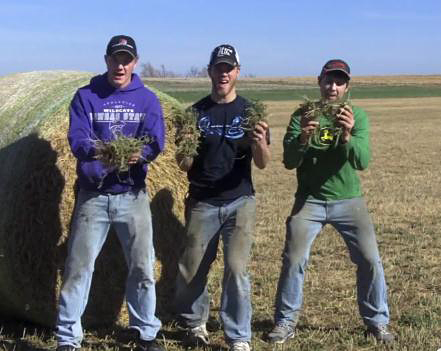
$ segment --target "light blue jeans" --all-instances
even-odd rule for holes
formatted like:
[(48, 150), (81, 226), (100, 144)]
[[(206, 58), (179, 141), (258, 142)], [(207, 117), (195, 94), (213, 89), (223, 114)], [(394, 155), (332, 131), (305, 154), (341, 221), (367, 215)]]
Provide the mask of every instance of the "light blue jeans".
[(178, 269), (175, 300), (175, 308), (181, 322), (188, 327), (195, 327), (207, 322), (209, 314), (210, 297), (207, 288), (207, 277), (211, 264), (216, 258), (219, 241), (222, 235), (224, 252), (224, 272), (222, 288), (220, 315), (227, 341), (251, 341), (251, 316), (252, 312), (250, 295), (251, 291), (249, 275), (247, 271), (254, 236), (256, 209), (255, 196), (243, 196), (228, 204), (219, 207), (189, 199), (187, 201), (186, 245), (178, 264)]
[(148, 340), (154, 339), (160, 327), (160, 322), (155, 316), (156, 301), (154, 271), (153, 267), (155, 258), (152, 236), (152, 228), (151, 215), (148, 196), (145, 190), (112, 195), (81, 191), (79, 193), (73, 217), (71, 234), (68, 245), (68, 256), (66, 262), (59, 302), (59, 308), (56, 329), (56, 335), (59, 346), (70, 345), (79, 348), (83, 337), (81, 318), (87, 303), (95, 261), (103, 246), (111, 224), (113, 225), (121, 243), (128, 267), (128, 275), (126, 283), (126, 297), (129, 315), (129, 327), (139, 331), (141, 339)]
[(387, 299), (387, 291), (383, 268), (379, 254), (373, 225), (364, 200), (362, 197), (345, 200), (335, 201), (327, 201), (296, 199), (291, 215), (287, 220), (287, 228), (285, 246), (283, 254), (283, 263), (276, 298), (275, 322), (293, 324), (297, 322), (302, 303), (304, 278), (312, 243), (325, 224), (331, 224), (340, 234), (347, 245), (352, 262), (357, 265), (356, 277), (359, 312), (365, 324), (369, 326), (385, 325), (389, 323), (389, 313)]

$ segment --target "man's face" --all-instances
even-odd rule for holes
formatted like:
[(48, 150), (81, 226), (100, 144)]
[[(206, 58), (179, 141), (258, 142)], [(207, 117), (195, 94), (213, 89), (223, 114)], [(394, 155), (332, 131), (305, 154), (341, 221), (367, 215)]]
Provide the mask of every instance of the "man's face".
[(238, 66), (233, 66), (229, 64), (225, 63), (219, 63), (210, 67), (208, 72), (211, 79), (212, 85), (212, 92), (216, 94), (218, 97), (223, 98), (228, 97), (230, 94), (235, 93), (235, 87), (237, 79), (239, 75), (240, 69)]
[(318, 82), (320, 89), (322, 99), (329, 101), (337, 101), (343, 98), (347, 92), (349, 88), (349, 81), (347, 76), (343, 72), (335, 71), (327, 73), (321, 77), (319, 77)]
[(109, 56), (105, 56), (108, 74), (107, 75), (108, 82), (114, 87), (118, 89), (125, 88), (130, 84), (133, 71), (136, 66), (138, 60), (126, 52), (118, 52), (113, 55)]

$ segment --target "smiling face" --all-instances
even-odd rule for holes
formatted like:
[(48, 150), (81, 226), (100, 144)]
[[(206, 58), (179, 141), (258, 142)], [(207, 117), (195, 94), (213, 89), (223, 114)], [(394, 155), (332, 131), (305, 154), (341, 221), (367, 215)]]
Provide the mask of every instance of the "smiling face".
[(218, 103), (227, 103), (233, 101), (236, 97), (236, 82), (240, 72), (239, 66), (233, 66), (227, 63), (218, 63), (218, 64), (210, 66), (208, 72), (211, 79), (212, 85), (212, 90), (211, 95), (214, 101)]
[(132, 55), (127, 52), (118, 52), (110, 56), (105, 56), (105, 60), (107, 67), (107, 78), (109, 83), (114, 87), (118, 89), (121, 89), (126, 87), (130, 84), (133, 71), (136, 66), (138, 59), (133, 57)]
[(332, 71), (318, 77), (318, 82), (320, 89), (322, 99), (330, 102), (335, 101), (341, 100), (348, 91), (349, 89), (349, 80), (346, 74), (340, 71)]

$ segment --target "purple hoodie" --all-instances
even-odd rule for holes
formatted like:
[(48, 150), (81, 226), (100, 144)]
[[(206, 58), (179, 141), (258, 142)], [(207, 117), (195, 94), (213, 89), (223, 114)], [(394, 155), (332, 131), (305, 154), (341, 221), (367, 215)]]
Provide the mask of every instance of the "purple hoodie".
[[(108, 84), (106, 73), (92, 78), (90, 84), (77, 90), (70, 107), (70, 121), (68, 137), (72, 152), (77, 159), (77, 171), (80, 189), (105, 193), (120, 193), (138, 189), (145, 188), (145, 181), (147, 170), (147, 162), (154, 160), (164, 147), (164, 123), (161, 106), (157, 97), (154, 93), (145, 87), (137, 75), (133, 73), (131, 82), (126, 88), (117, 89)], [(95, 159), (95, 140), (108, 141), (113, 140), (117, 134), (133, 137), (141, 137), (147, 135), (153, 138), (153, 142), (143, 147), (142, 156), (145, 161), (130, 167), (129, 172), (123, 172), (119, 173), (107, 167), (100, 161)]]

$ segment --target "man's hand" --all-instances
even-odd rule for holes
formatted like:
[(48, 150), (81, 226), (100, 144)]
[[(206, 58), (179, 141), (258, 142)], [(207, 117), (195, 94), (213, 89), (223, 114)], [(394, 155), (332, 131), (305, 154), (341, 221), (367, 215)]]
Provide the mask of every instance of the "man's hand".
[(263, 121), (259, 121), (256, 125), (253, 131), (250, 132), (250, 137), (252, 141), (252, 153), (254, 162), (257, 167), (261, 169), (265, 168), (270, 159), (270, 153), (269, 146), (267, 140), (267, 135), (269, 127), (267, 123)]
[(139, 161), (141, 157), (141, 151), (134, 153), (129, 157), (128, 162), (129, 165), (133, 165), (139, 162)]
[(299, 142), (300, 140), (300, 144), (305, 145), (308, 143), (315, 130), (319, 125), (319, 122), (304, 116), (302, 116), (300, 122), (301, 132)]
[(190, 156), (186, 156), (181, 154), (176, 154), (175, 156), (177, 164), (182, 171), (187, 172), (190, 170), (193, 164), (194, 159)]
[(342, 143), (348, 143), (351, 137), (351, 132), (354, 126), (354, 116), (351, 107), (347, 106), (345, 108), (341, 108), (337, 116), (337, 124), (342, 127), (342, 134), (341, 139)]
[(268, 125), (265, 121), (261, 121), (256, 124), (256, 125), (250, 136), (254, 143), (267, 143), (267, 135)]

